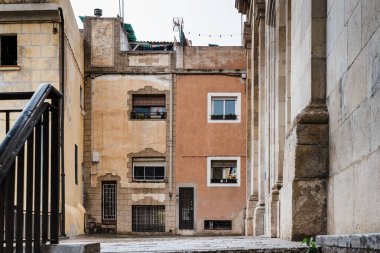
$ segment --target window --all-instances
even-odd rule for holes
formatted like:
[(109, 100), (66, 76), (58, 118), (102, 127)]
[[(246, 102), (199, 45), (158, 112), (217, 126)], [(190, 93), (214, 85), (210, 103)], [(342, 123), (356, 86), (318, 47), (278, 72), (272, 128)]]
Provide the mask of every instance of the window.
[(133, 179), (136, 181), (163, 181), (165, 178), (165, 159), (163, 158), (134, 158), (133, 161)]
[(237, 181), (236, 168), (236, 160), (217, 160), (215, 161), (211, 161), (211, 183), (236, 183)]
[(130, 115), (131, 119), (166, 119), (166, 99), (165, 95), (156, 94), (146, 95), (137, 95), (132, 95), (132, 110)]
[(116, 224), (116, 184), (115, 180), (110, 182), (103, 182), (102, 187), (102, 223), (105, 224)]
[(165, 205), (132, 205), (132, 232), (165, 232)]
[(211, 119), (214, 120), (224, 120), (222, 119), (229, 120), (236, 120), (237, 117), (236, 112), (236, 98), (231, 97), (229, 98), (221, 98), (215, 97), (217, 98), (212, 98), (212, 110)]
[(205, 220), (204, 223), (204, 229), (207, 230), (231, 230), (232, 228), (232, 221), (230, 220)]
[(75, 143), (75, 150), (74, 148), (75, 152), (74, 150), (75, 154), (74, 154), (75, 156), (75, 162), (74, 166), (75, 170), (75, 184), (78, 185), (78, 147)]
[(208, 93), (208, 123), (240, 123), (241, 101), (241, 93)]
[(13, 35), (1, 35), (0, 38), (1, 51), (0, 54), (0, 65), (3, 66), (16, 66), (17, 64), (17, 36)]
[(207, 157), (207, 185), (212, 187), (215, 186), (240, 186), (240, 157)]

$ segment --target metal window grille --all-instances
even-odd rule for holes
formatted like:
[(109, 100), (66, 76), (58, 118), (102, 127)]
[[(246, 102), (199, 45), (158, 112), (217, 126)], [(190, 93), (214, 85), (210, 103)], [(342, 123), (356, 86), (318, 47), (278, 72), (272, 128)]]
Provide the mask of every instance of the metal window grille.
[(103, 199), (103, 220), (105, 221), (109, 221), (116, 220), (116, 182), (112, 182), (108, 183), (103, 183), (103, 195), (102, 193)]
[(132, 232), (165, 232), (165, 205), (132, 205)]
[(204, 223), (204, 229), (207, 230), (231, 230), (232, 228), (232, 221), (230, 220), (205, 220)]

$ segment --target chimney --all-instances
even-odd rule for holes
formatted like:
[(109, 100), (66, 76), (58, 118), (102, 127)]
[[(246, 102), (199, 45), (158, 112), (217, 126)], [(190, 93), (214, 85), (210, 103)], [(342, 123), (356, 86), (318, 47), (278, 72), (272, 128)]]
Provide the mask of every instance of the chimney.
[(101, 17), (102, 15), (102, 9), (100, 9), (96, 8), (95, 10), (94, 8), (94, 15), (97, 17)]

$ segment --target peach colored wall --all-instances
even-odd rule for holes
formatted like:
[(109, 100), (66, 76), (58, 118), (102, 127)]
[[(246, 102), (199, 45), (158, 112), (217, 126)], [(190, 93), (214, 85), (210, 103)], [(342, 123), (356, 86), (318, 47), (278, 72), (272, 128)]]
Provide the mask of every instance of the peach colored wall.
[(199, 46), (195, 47), (184, 47), (183, 57), (184, 59), (184, 69), (209, 69), (213, 70), (220, 69), (228, 69), (232, 70), (239, 69), (246, 69), (246, 61), (242, 60), (246, 58), (245, 51), (246, 50), (242, 50), (242, 47), (233, 46), (223, 47), (203, 47)]
[[(246, 142), (245, 138), (246, 124), (245, 86), (243, 80), (238, 77), (234, 77), (218, 75), (189, 75), (185, 76), (178, 76), (177, 80), (176, 115), (176, 129), (175, 182), (180, 188), (182, 184), (196, 184), (195, 197), (196, 229), (198, 233), (203, 232), (203, 220), (208, 219), (225, 219), (232, 220), (233, 228), (232, 233), (243, 233), (243, 209), (245, 204), (246, 150)], [(240, 176), (241, 183), (240, 187), (207, 187), (207, 156), (231, 156), (240, 157), (241, 161)], [(207, 94), (216, 92), (227, 93), (241, 93), (241, 123), (207, 123)]]

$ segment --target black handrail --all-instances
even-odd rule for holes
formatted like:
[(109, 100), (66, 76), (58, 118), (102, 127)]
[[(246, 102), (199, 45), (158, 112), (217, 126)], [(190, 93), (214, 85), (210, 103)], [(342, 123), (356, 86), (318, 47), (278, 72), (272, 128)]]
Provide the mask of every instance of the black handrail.
[[(42, 105), (47, 98), (62, 98), (61, 93), (57, 90), (50, 84), (45, 83), (40, 85), (40, 86), (33, 95), (10, 130), (7, 134), (3, 141), (0, 145), (0, 184), (1, 184), (10, 167), (12, 162), (19, 152), (33, 129), (37, 123), (36, 120), (37, 116), (41, 116), (41, 109)], [(17, 98), (17, 93), (2, 93), (0, 100), (5, 100), (9, 97), (12, 101)], [(23, 100), (29, 96), (25, 96), (25, 92), (20, 93)]]
[[(8, 253), (13, 252), (15, 239), (16, 252), (41, 252), (48, 239), (52, 243), (58, 243), (59, 227), (59, 193), (60, 151), (61, 104), (62, 94), (50, 84), (41, 84), (35, 93), (20, 92), (0, 93), (0, 100), (30, 99), (11, 128), (10, 127), (10, 114), (18, 110), (1, 110), (6, 116), (6, 136), (0, 146), (0, 253)], [(25, 204), (26, 209), (18, 208), (14, 213), (15, 201), (17, 206), (21, 207)], [(50, 209), (50, 224), (48, 218), (49, 209)], [(17, 172), (17, 179), (14, 177)], [(26, 182), (23, 180), (26, 175)], [(17, 184), (17, 192), (15, 188)]]

